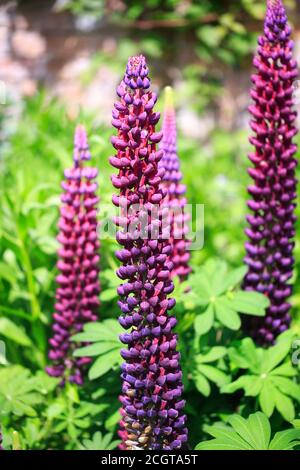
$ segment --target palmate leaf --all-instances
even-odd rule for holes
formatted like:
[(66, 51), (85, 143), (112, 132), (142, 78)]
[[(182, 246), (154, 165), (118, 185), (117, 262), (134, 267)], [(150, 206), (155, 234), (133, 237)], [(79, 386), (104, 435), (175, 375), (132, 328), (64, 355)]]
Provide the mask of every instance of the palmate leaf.
[(261, 368), (265, 373), (269, 373), (271, 371), (282, 362), (284, 358), (286, 358), (291, 348), (291, 344), (288, 340), (286, 341), (279, 341), (276, 345), (269, 349), (265, 351), (263, 358), (262, 365), (261, 363)]
[(296, 445), (300, 445), (300, 429), (290, 429), (292, 430), (287, 430), (281, 431), (276, 433), (269, 446), (269, 450), (289, 450), (293, 449)]
[(192, 376), (196, 386), (197, 390), (205, 396), (210, 396), (211, 389), (209, 381), (213, 382), (219, 387), (229, 382), (231, 378), (227, 374), (215, 366), (207, 365), (210, 363), (215, 362), (224, 357), (227, 353), (227, 349), (225, 347), (218, 346), (211, 348), (209, 352), (205, 354), (199, 354), (195, 356), (192, 366)]
[(35, 407), (43, 401), (42, 395), (39, 393), (35, 377), (31, 376), (30, 371), (20, 366), (10, 366), (12, 367), (7, 367), (0, 370), (0, 412), (6, 414), (11, 413), (18, 416), (22, 416), (24, 415), (33, 417), (37, 415)]
[(235, 309), (234, 309), (232, 304), (229, 299), (223, 296), (217, 299), (214, 303), (214, 308), (216, 316), (220, 323), (232, 330), (238, 330), (241, 326), (241, 320), (239, 315)]
[(82, 401), (76, 403), (70, 400), (65, 395), (59, 398), (58, 404), (63, 406), (61, 412), (57, 415), (55, 415), (54, 428), (55, 433), (59, 433), (63, 431), (67, 431), (68, 435), (73, 441), (77, 441), (78, 437), (82, 434), (82, 430), (90, 428), (92, 424), (102, 412), (108, 408), (109, 404), (105, 403), (97, 405), (93, 403)]
[(243, 279), (247, 272), (247, 268), (246, 266), (242, 266), (230, 272), (223, 280), (223, 292), (230, 291), (236, 287)]
[(239, 342), (236, 347), (229, 348), (229, 356), (233, 367), (237, 367), (243, 369), (250, 369), (253, 371), (260, 371), (260, 365), (261, 359), (259, 354), (259, 350), (256, 348), (255, 344), (251, 338), (246, 338)]
[(251, 433), (255, 442), (254, 448), (263, 450), (268, 448), (269, 443), (271, 435), (271, 427), (268, 419), (262, 412), (258, 412), (250, 415), (247, 421), (248, 426)]
[(237, 289), (238, 285), (245, 275), (246, 270), (244, 266), (229, 272), (226, 262), (218, 260), (209, 260), (199, 269), (189, 277), (189, 283), (190, 291), (180, 298), (186, 310), (198, 310), (194, 323), (196, 334), (200, 336), (209, 332), (216, 323), (235, 331), (241, 327), (240, 313), (251, 315), (263, 316), (269, 304), (267, 297), (259, 293), (253, 292), (245, 292)]
[(233, 294), (232, 303), (234, 307), (238, 312), (250, 315), (260, 316), (264, 316), (266, 308), (269, 306), (269, 301), (267, 297), (259, 293), (255, 292), (242, 291), (238, 291)]
[(291, 347), (291, 336), (285, 334), (279, 337), (277, 344), (267, 350), (256, 348), (252, 340), (248, 339), (243, 340), (237, 348), (230, 348), (229, 355), (232, 365), (238, 366), (242, 369), (248, 369), (246, 374), (229, 384), (222, 387), (221, 391), (224, 393), (232, 393), (239, 389), (243, 389), (246, 396), (258, 397), (259, 404), (263, 412), (270, 418), (276, 408), (286, 421), (292, 421), (295, 416), (295, 408), (292, 399), (300, 402), (300, 389), (298, 384), (294, 380), (297, 371), (287, 362), (282, 363), (289, 355)]
[(218, 423), (212, 426), (205, 426), (204, 429), (207, 433), (214, 437), (212, 440), (199, 443), (196, 447), (196, 450), (290, 450), (300, 443), (300, 429), (294, 429), (282, 431), (275, 434), (274, 438), (270, 442), (271, 436), (271, 427), (268, 419), (261, 411), (250, 415), (247, 420), (239, 415), (231, 415), (228, 420), (229, 425), (226, 425)]
[(103, 436), (101, 432), (97, 431), (99, 432), (94, 433), (92, 439), (87, 439), (83, 440), (83, 442), (81, 446), (81, 450), (111, 450), (115, 449), (120, 442), (121, 441), (115, 440), (113, 440), (113, 433), (109, 433)]
[(97, 357), (89, 370), (88, 375), (91, 381), (100, 377), (113, 368), (117, 367), (122, 363), (122, 359), (120, 355), (120, 350), (121, 344), (119, 338), (119, 334), (123, 331), (117, 321), (113, 319), (107, 319), (100, 323), (95, 322), (86, 324), (84, 328), (83, 332), (79, 333), (72, 337), (73, 342), (74, 341), (93, 343), (86, 346), (79, 348), (74, 352), (74, 356), (79, 357)]

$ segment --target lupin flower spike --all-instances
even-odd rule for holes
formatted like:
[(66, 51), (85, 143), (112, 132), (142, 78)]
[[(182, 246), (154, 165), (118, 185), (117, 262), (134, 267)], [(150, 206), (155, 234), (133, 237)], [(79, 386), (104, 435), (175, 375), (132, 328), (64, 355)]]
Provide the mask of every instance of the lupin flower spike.
[(60, 232), (57, 238), (61, 246), (58, 251), (59, 259), (57, 266), (60, 272), (56, 279), (58, 286), (56, 292), (56, 298), (53, 329), (53, 337), (49, 340), (50, 346), (49, 358), (53, 364), (46, 369), (49, 375), (62, 378), (62, 384), (67, 380), (80, 386), (83, 382), (83, 373), (85, 364), (89, 362), (89, 358), (72, 358), (74, 348), (70, 338), (74, 334), (81, 331), (85, 323), (97, 320), (100, 287), (98, 279), (99, 269), (99, 242), (97, 236), (97, 214), (96, 207), (99, 201), (96, 195), (97, 183), (94, 181), (98, 173), (96, 168), (84, 166), (85, 161), (91, 159), (85, 130), (83, 126), (78, 126), (75, 133), (74, 146), (74, 162), (72, 168), (65, 170), (65, 179), (62, 183), (63, 193), (61, 197), (62, 205), (60, 211), (60, 217), (58, 225)]
[(184, 211), (187, 201), (184, 195), (186, 191), (185, 185), (181, 184), (182, 176), (180, 169), (180, 162), (177, 151), (176, 115), (174, 106), (173, 91), (171, 87), (165, 87), (165, 102), (163, 122), (163, 137), (159, 148), (163, 151), (163, 156), (158, 165), (159, 168), (164, 168), (165, 172), (162, 178), (162, 187), (166, 187), (167, 193), (163, 202), (164, 206), (170, 209), (170, 239), (172, 246), (172, 251), (170, 258), (174, 265), (171, 275), (172, 277), (177, 275), (181, 281), (186, 279), (191, 270), (189, 266), (190, 253), (188, 249), (190, 243), (186, 236), (188, 232), (188, 225), (189, 215)]
[[(116, 91), (120, 99), (114, 105), (112, 125), (118, 129), (118, 135), (111, 138), (117, 154), (110, 158), (110, 162), (118, 171), (118, 175), (112, 176), (112, 183), (119, 191), (118, 195), (113, 196), (113, 203), (119, 208), (120, 216), (116, 218), (116, 223), (121, 229), (117, 234), (117, 239), (123, 248), (115, 254), (123, 264), (116, 273), (125, 282), (119, 286), (118, 293), (121, 297), (119, 304), (121, 310), (120, 323), (128, 331), (120, 336), (121, 341), (128, 346), (120, 353), (125, 361), (122, 366), (121, 427), (122, 448), (130, 450), (147, 449), (155, 450), (159, 449), (168, 450), (182, 448), (187, 439), (186, 418), (183, 413), (184, 401), (181, 397), (183, 391), (182, 374), (179, 363), (181, 355), (176, 351), (177, 336), (173, 331), (177, 319), (167, 312), (175, 306), (175, 300), (168, 297), (174, 287), (169, 274), (174, 267), (168, 258), (172, 249), (169, 242), (160, 231), (158, 236), (142, 237), (140, 228), (137, 232), (127, 230), (127, 224), (137, 219), (146, 221), (144, 229), (147, 235), (161, 227), (162, 210), (161, 203), (166, 191), (160, 186), (164, 172), (163, 168), (158, 169), (158, 163), (161, 159), (163, 152), (156, 149), (156, 145), (161, 139), (163, 133), (154, 131), (161, 115), (153, 110), (157, 97), (149, 88), (148, 68), (144, 56), (137, 56), (129, 59), (124, 79)], [(154, 206), (159, 208), (153, 211)]]
[(248, 201), (248, 206), (254, 214), (247, 217), (250, 227), (246, 229), (248, 240), (246, 244), (247, 255), (245, 261), (248, 266), (248, 272), (244, 281), (244, 289), (263, 293), (271, 300), (265, 319), (254, 318), (247, 326), (249, 332), (260, 344), (267, 345), (273, 344), (277, 336), (289, 327), (291, 318), (289, 312), (291, 305), (287, 302), (292, 290), (288, 281), (292, 276), (294, 261), (293, 254), (295, 230), (294, 225), (296, 220), (295, 211), (296, 186), (295, 169), (298, 161), (293, 157), (298, 147), (292, 141), (297, 132), (295, 125), (296, 113), (293, 107), (293, 82), (297, 76), (297, 62), (292, 58), (293, 44), (290, 38), (291, 32), (284, 7), (281, 0), (268, 0), (264, 34), (258, 41), (258, 51), (253, 63), (258, 72), (252, 76), (253, 87), (251, 94), (254, 103), (249, 109), (252, 116), (251, 125), (254, 135), (249, 139), (255, 150), (248, 156), (253, 165), (248, 172), (255, 182), (247, 189), (252, 199)]

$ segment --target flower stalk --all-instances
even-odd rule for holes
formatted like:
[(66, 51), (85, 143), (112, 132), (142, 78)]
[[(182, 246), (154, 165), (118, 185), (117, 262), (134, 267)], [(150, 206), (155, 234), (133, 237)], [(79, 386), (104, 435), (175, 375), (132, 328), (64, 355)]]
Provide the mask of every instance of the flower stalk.
[(65, 171), (65, 179), (62, 183), (63, 192), (61, 199), (60, 219), (58, 225), (60, 232), (57, 238), (61, 246), (58, 251), (59, 260), (57, 266), (60, 272), (56, 279), (57, 284), (55, 310), (53, 315), (54, 323), (52, 327), (53, 335), (49, 341), (50, 345), (49, 358), (53, 364), (46, 369), (49, 375), (56, 377), (61, 377), (63, 385), (67, 381), (81, 385), (83, 382), (85, 365), (90, 362), (89, 358), (73, 358), (74, 346), (71, 341), (71, 336), (81, 331), (85, 323), (97, 320), (100, 287), (98, 278), (99, 270), (99, 243), (97, 235), (97, 206), (99, 199), (96, 194), (97, 186), (95, 179), (98, 173), (96, 168), (85, 166), (85, 162), (91, 159), (85, 130), (82, 126), (78, 126), (75, 133), (73, 166)]
[(253, 166), (248, 170), (254, 182), (247, 188), (251, 198), (248, 202), (248, 207), (253, 213), (246, 218), (250, 226), (245, 230), (248, 240), (246, 244), (247, 255), (245, 259), (248, 269), (244, 282), (244, 289), (261, 292), (269, 298), (271, 304), (264, 319), (255, 318), (247, 324), (248, 331), (260, 344), (267, 345), (273, 344), (277, 336), (288, 328), (291, 320), (290, 313), (291, 304), (287, 301), (292, 291), (289, 281), (293, 273), (294, 259), (293, 255), (296, 217), (295, 213), (296, 183), (295, 170), (298, 163), (294, 156), (297, 149), (293, 139), (297, 132), (295, 125), (296, 114), (293, 97), (293, 83), (297, 76), (297, 62), (292, 58), (293, 44), (285, 10), (281, 0), (268, 0), (267, 10), (263, 35), (259, 38), (257, 54), (254, 59), (254, 65), (257, 71), (252, 77), (253, 87), (250, 93), (254, 103), (249, 108), (252, 118), (250, 123), (253, 134), (250, 141), (255, 150), (248, 155)]
[(125, 75), (117, 91), (119, 98), (114, 107), (112, 124), (119, 132), (112, 139), (112, 143), (116, 150), (116, 154), (110, 158), (110, 163), (118, 170), (118, 174), (112, 176), (112, 183), (119, 193), (113, 196), (113, 203), (119, 208), (120, 214), (115, 221), (119, 228), (117, 239), (122, 248), (115, 254), (122, 264), (116, 273), (124, 282), (117, 288), (120, 296), (119, 305), (121, 310), (120, 323), (127, 331), (119, 337), (126, 346), (121, 352), (124, 362), (122, 366), (121, 427), (122, 448), (130, 450), (147, 449), (155, 450), (159, 449), (168, 450), (181, 448), (187, 440), (187, 431), (185, 423), (182, 377), (180, 366), (180, 354), (177, 350), (177, 336), (173, 330), (177, 322), (175, 317), (168, 312), (175, 306), (175, 300), (169, 297), (174, 287), (169, 274), (174, 267), (169, 258), (172, 251), (171, 245), (162, 228), (163, 211), (162, 201), (166, 194), (166, 190), (160, 186), (165, 170), (157, 167), (163, 155), (163, 151), (156, 148), (163, 134), (156, 131), (155, 127), (161, 115), (153, 110), (157, 97), (150, 89), (147, 64), (143, 55), (129, 58)]
[(170, 240), (172, 247), (172, 252), (170, 256), (174, 266), (171, 272), (171, 277), (178, 276), (180, 281), (184, 281), (192, 270), (189, 266), (190, 253), (188, 249), (190, 244), (187, 238), (189, 214), (186, 213), (185, 208), (187, 201), (185, 197), (186, 190), (186, 186), (181, 183), (182, 178), (182, 174), (180, 170), (180, 161), (177, 152), (176, 114), (174, 106), (173, 91), (171, 87), (165, 87), (165, 103), (162, 129), (163, 135), (160, 146), (160, 148), (163, 152), (163, 156), (159, 163), (158, 168), (164, 168), (165, 172), (162, 178), (162, 185), (166, 190), (166, 196), (163, 202), (164, 207), (169, 209)]

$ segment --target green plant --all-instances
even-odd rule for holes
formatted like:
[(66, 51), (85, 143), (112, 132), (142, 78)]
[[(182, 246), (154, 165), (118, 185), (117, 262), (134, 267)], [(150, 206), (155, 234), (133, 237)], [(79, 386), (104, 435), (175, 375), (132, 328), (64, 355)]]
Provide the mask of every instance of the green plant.
[(108, 319), (100, 323), (90, 323), (85, 325), (82, 333), (72, 336), (73, 341), (85, 342), (92, 343), (87, 346), (77, 349), (74, 354), (75, 357), (93, 357), (97, 356), (97, 358), (89, 369), (88, 375), (91, 381), (103, 375), (111, 369), (114, 369), (121, 365), (122, 359), (120, 355), (120, 343), (118, 337), (122, 330), (117, 321), (112, 319)]
[[(245, 274), (246, 270), (242, 267), (229, 271), (226, 263), (222, 261), (213, 259), (208, 261), (200, 268), (196, 268), (194, 272), (185, 283), (178, 287), (178, 291), (179, 303), (182, 303), (184, 311), (195, 311), (194, 327), (198, 337), (206, 334), (214, 327), (224, 326), (232, 330), (239, 330), (241, 326), (240, 313), (249, 315), (264, 316), (268, 303), (268, 299), (264, 296), (255, 292), (245, 292), (239, 289), (239, 285)], [(188, 292), (185, 291), (189, 288)]]
[(92, 439), (85, 439), (82, 444), (81, 447), (82, 450), (112, 450), (116, 448), (116, 447), (120, 442), (121, 441), (113, 440), (113, 434), (111, 433), (104, 435), (103, 436), (101, 432), (96, 432), (92, 437)]
[(211, 426), (205, 426), (205, 431), (215, 438), (211, 440), (202, 442), (196, 446), (196, 450), (291, 450), (300, 444), (300, 430), (294, 429), (284, 430), (276, 433), (271, 440), (271, 427), (268, 418), (261, 411), (251, 415), (246, 419), (241, 416), (236, 414), (229, 417), (227, 421), (229, 425), (222, 423)]
[(225, 385), (222, 389), (222, 393), (232, 393), (239, 389), (243, 389), (246, 397), (257, 397), (259, 406), (269, 418), (276, 408), (285, 420), (292, 421), (295, 416), (295, 408), (292, 398), (296, 403), (300, 401), (300, 390), (299, 385), (296, 380), (297, 374), (296, 368), (292, 366), (289, 356), (291, 349), (291, 333), (285, 333), (280, 336), (276, 345), (266, 350), (256, 347), (254, 343), (250, 338), (246, 338), (234, 347), (230, 348), (228, 353), (231, 363), (231, 368), (239, 375), (241, 370), (246, 370), (246, 372), (231, 383)]

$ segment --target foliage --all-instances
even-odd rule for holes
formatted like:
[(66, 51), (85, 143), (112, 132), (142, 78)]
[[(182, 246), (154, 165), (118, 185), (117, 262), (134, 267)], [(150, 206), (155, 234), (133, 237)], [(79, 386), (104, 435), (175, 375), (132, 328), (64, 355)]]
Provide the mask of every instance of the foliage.
[(90, 440), (87, 439), (83, 441), (82, 448), (82, 450), (110, 450), (115, 449), (118, 444), (121, 441), (113, 440), (112, 441), (113, 434), (109, 433), (104, 436), (99, 432), (96, 432)]
[(300, 444), (300, 430), (294, 429), (284, 430), (276, 433), (271, 440), (271, 427), (268, 418), (262, 412), (258, 412), (251, 415), (246, 419), (239, 415), (235, 414), (229, 417), (227, 421), (229, 425), (222, 423), (211, 426), (206, 426), (205, 431), (209, 434), (215, 438), (201, 443), (196, 446), (196, 450), (291, 450)]
[[(224, 326), (232, 330), (238, 330), (241, 326), (241, 319), (239, 314), (243, 313), (249, 315), (264, 316), (265, 310), (268, 306), (268, 299), (261, 294), (254, 292), (245, 292), (236, 288), (242, 280), (246, 272), (243, 266), (229, 272), (226, 263), (221, 261), (216, 261), (211, 259), (200, 268), (196, 268), (188, 280), (181, 284), (178, 288), (178, 303), (181, 304), (185, 312), (194, 311), (197, 315), (194, 321), (194, 326), (197, 334), (200, 336), (209, 332), (214, 325), (218, 328), (220, 326)], [(186, 292), (189, 286), (189, 292)]]
[[(121, 362), (116, 288), (119, 282), (115, 274), (117, 263), (114, 256), (116, 242), (110, 238), (102, 240), (100, 281), (102, 286), (99, 320), (93, 327), (89, 325), (73, 339), (76, 344), (86, 340), (90, 344), (82, 348), (79, 344), (75, 354), (91, 357), (86, 384), (80, 389), (74, 386), (61, 388), (43, 372), (47, 359), (47, 345), (53, 308), (55, 268), (57, 243), (55, 239), (61, 176), (71, 160), (73, 130), (75, 125), (60, 104), (49, 99), (46, 93), (41, 93), (26, 102), (24, 112), (16, 130), (2, 152), (0, 202), (3, 216), (0, 231), (0, 340), (5, 342), (6, 358), (0, 350), (0, 420), (3, 431), (5, 448), (40, 449), (109, 449), (117, 446), (116, 431), (120, 417), (118, 397), (120, 391), (119, 366)], [(300, 334), (300, 296), (296, 288), (292, 299), (294, 319), (290, 333), (282, 335), (277, 345), (267, 351), (255, 346), (250, 339), (243, 336), (241, 325), (244, 315), (263, 315), (268, 301), (261, 295), (241, 292), (240, 284), (246, 269), (242, 266), (245, 218), (245, 189), (248, 182), (246, 153), (248, 149), (246, 132), (241, 130), (230, 133), (214, 128), (207, 144), (179, 135), (178, 147), (189, 203), (205, 203), (205, 242), (202, 250), (192, 252), (192, 274), (185, 284), (176, 283), (175, 295), (178, 324), (191, 447), (200, 442), (199, 450), (212, 444), (205, 440), (207, 430), (226, 447), (231, 435), (245, 446), (259, 447), (263, 441), (265, 448), (293, 448), (299, 438), (299, 378), (300, 368), (291, 364), (292, 343)], [(103, 217), (103, 206), (110, 203), (112, 191), (108, 158), (111, 153), (110, 129), (96, 124), (93, 116), (81, 114), (77, 120), (84, 121), (89, 131), (93, 164), (99, 168), (99, 183), (101, 198), (99, 218)], [(200, 63), (184, 71), (193, 82), (188, 94), (192, 97), (197, 93), (203, 109), (216, 91), (214, 82), (207, 90), (199, 80), (199, 73), (206, 77), (206, 70)], [(238, 427), (244, 417), (251, 415), (256, 430), (244, 439)], [(299, 229), (296, 235), (296, 268), (293, 283), (299, 286)], [(157, 38), (144, 43), (155, 55), (161, 41)], [(255, 6), (253, 2), (244, 1), (245, 11)], [(122, 59), (121, 55), (111, 60), (112, 66)], [(259, 434), (258, 422), (263, 424), (265, 431)], [(287, 429), (285, 421), (291, 422), (295, 429)], [(124, 41), (124, 48), (132, 48), (132, 43)], [(95, 60), (108, 59), (100, 54)], [(263, 413), (252, 415), (259, 408)], [(192, 12), (184, 18), (190, 21)], [(269, 425), (272, 431), (268, 440)]]
[(90, 380), (93, 380), (102, 376), (111, 369), (115, 369), (121, 364), (122, 360), (120, 353), (120, 344), (118, 337), (122, 330), (118, 322), (113, 319), (108, 319), (100, 323), (90, 323), (85, 325), (83, 332), (73, 336), (74, 341), (91, 343), (89, 345), (76, 350), (74, 354), (77, 357), (91, 357), (98, 356), (96, 360), (90, 369), (88, 375)]
[(230, 384), (224, 386), (222, 391), (226, 393), (232, 393), (239, 389), (244, 389), (246, 396), (253, 397), (258, 397), (259, 404), (263, 412), (269, 417), (273, 414), (275, 408), (277, 409), (284, 419), (291, 422), (295, 416), (295, 411), (292, 399), (300, 403), (300, 388), (295, 379), (297, 375), (296, 368), (291, 365), (289, 354), (291, 347), (291, 335), (284, 333), (279, 337), (277, 344), (267, 350), (255, 347), (254, 342), (249, 338), (244, 339), (236, 348), (229, 348), (229, 355), (232, 368), (236, 370), (238, 376), (241, 368), (247, 370), (246, 374), (239, 377)]

